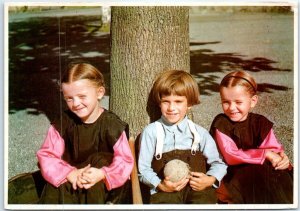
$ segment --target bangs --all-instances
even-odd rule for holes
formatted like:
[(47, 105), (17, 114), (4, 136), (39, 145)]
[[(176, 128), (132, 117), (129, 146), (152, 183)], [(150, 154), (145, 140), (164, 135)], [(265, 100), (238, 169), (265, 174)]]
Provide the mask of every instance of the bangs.
[(180, 70), (170, 70), (162, 73), (156, 80), (151, 91), (154, 101), (159, 105), (161, 102), (161, 98), (164, 96), (176, 95), (179, 96), (185, 96), (187, 99), (189, 105), (195, 105), (200, 103), (198, 85), (190, 74), (184, 71)]
[(187, 91), (184, 83), (180, 81), (175, 81), (172, 83), (165, 83), (164, 86), (161, 87), (160, 97), (162, 97), (164, 95), (174, 95), (183, 96), (187, 96)]

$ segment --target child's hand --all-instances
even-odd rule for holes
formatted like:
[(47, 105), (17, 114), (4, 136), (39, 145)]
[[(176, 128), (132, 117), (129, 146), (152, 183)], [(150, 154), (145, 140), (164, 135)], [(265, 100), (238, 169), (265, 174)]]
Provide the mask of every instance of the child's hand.
[(81, 178), (82, 172), (90, 168), (90, 163), (89, 165), (81, 169), (75, 169), (68, 174), (66, 178), (72, 185), (73, 189), (76, 190), (78, 186), (79, 187), (82, 188), (82, 183), (87, 183), (85, 182), (87, 181), (78, 179)]
[(278, 162), (275, 168), (275, 170), (283, 170), (288, 168), (290, 163), (289, 159), (285, 153), (284, 152), (280, 152), (279, 155), (282, 159), (280, 162)]
[(215, 183), (216, 179), (215, 177), (206, 175), (206, 174), (198, 172), (191, 172), (191, 175), (189, 183), (190, 183), (191, 188), (195, 191), (199, 191), (203, 190), (208, 187), (210, 187)]
[(82, 184), (85, 189), (89, 189), (90, 188), (98, 182), (105, 179), (105, 175), (102, 169), (92, 167), (87, 169), (83, 172), (82, 173), (81, 180), (86, 181), (86, 183)]
[(189, 182), (189, 178), (184, 178), (181, 180), (177, 182), (171, 182), (168, 177), (165, 177), (165, 178), (158, 186), (159, 189), (164, 192), (173, 192), (182, 190), (187, 184)]
[(76, 190), (77, 188), (77, 178), (79, 174), (80, 176), (80, 171), (77, 169), (75, 169), (69, 173), (66, 178), (72, 185), (73, 189)]
[(77, 181), (76, 183), (78, 187), (83, 188), (83, 185), (87, 183), (88, 183), (88, 181), (82, 178), (82, 173), (86, 171), (91, 168), (90, 164), (89, 163), (86, 167), (79, 169), (79, 173), (80, 172), (77, 176)]
[(281, 162), (283, 158), (278, 154), (270, 150), (269, 149), (266, 153), (266, 159), (269, 160), (274, 168), (280, 163), (280, 160)]

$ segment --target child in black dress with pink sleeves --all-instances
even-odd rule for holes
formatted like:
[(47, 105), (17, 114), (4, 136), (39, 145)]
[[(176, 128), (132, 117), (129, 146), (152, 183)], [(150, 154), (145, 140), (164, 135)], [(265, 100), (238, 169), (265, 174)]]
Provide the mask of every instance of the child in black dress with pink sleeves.
[(248, 204), (285, 204), (293, 203), (293, 187), (292, 166), (282, 146), (276, 138), (273, 129), (273, 123), (263, 116), (258, 114), (252, 113), (250, 109), (254, 108), (258, 100), (258, 96), (256, 95), (257, 85), (254, 79), (246, 72), (240, 71), (230, 73), (223, 78), (220, 85), (220, 93), (222, 106), (224, 113), (217, 115), (212, 123), (210, 131), (216, 142), (219, 150), (228, 166), (227, 173), (223, 179), (221, 186), (217, 191), (218, 199), (220, 203)]

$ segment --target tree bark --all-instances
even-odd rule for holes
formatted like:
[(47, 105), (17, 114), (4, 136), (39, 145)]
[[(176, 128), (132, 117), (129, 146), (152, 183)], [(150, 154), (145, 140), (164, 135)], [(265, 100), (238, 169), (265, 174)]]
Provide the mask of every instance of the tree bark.
[(160, 6), (154, 7), (147, 6), (137, 7), (112, 7), (111, 18), (111, 56), (110, 60), (111, 76), (111, 82), (110, 109), (118, 115), (129, 124), (130, 130), (130, 135), (136, 137), (146, 125), (160, 117), (160, 109), (148, 98), (154, 81), (158, 73), (168, 69), (181, 69), (190, 72), (189, 35), (189, 11), (188, 7), (180, 7), (168, 6), (164, 7)]

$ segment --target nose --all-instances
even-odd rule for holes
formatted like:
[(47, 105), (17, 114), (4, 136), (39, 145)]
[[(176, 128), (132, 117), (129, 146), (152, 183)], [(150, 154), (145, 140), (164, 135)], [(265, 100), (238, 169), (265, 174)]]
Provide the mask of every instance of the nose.
[(73, 101), (73, 107), (77, 107), (80, 103), (80, 102), (79, 98), (74, 98)]
[(175, 105), (173, 105), (175, 104), (171, 102), (170, 104), (169, 102), (168, 110), (170, 111), (174, 110)]
[(234, 103), (230, 103), (229, 108), (229, 110), (234, 110), (235, 108), (235, 104)]

